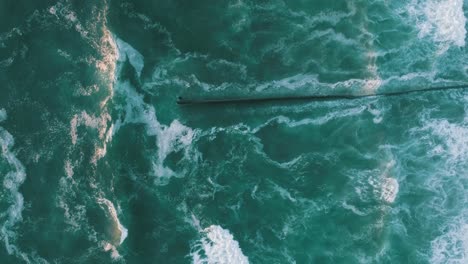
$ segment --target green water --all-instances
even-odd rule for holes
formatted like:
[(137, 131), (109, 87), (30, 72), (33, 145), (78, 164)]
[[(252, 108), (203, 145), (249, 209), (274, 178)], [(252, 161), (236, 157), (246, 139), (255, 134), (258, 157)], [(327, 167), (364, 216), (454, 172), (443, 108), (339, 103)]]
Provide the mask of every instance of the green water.
[(138, 0), (52, 1), (0, 0), (0, 177), (3, 185), (0, 191), (0, 263), (468, 263), (468, 91), (457, 90), (355, 100), (320, 102), (283, 102), (235, 105), (180, 106), (175, 103), (179, 95), (189, 98), (220, 98), (315, 94), (377, 93), (409, 90), (422, 87), (457, 85), (468, 82), (466, 35), (468, 7), (467, 0), (372, 0), (328, 1), (322, 0), (222, 1)]

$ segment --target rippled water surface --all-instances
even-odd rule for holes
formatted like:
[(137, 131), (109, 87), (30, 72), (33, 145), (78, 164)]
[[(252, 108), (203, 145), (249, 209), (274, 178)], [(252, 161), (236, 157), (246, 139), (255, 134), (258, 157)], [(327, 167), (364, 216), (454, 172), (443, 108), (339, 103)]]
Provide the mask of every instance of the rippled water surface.
[(411, 94), (397, 97), (373, 97), (354, 100), (316, 102), (310, 101), (178, 106), (177, 96), (200, 99), (316, 94), (366, 94), (404, 91), (424, 87), (460, 85), (468, 82), (466, 35), (468, 7), (467, 0), (373, 0), (327, 1), (323, 0), (221, 1), (137, 0), (55, 1), (0, 0), (0, 182), (0, 263), (468, 263), (468, 91), (462, 89)]

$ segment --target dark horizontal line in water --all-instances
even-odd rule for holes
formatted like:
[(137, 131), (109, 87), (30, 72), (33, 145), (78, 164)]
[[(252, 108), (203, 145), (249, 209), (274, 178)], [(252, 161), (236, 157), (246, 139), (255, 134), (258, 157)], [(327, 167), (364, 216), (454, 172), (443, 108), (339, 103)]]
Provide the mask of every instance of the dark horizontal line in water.
[(462, 85), (446, 86), (407, 90), (406, 91), (388, 92), (387, 93), (346, 95), (302, 95), (269, 97), (249, 98), (221, 98), (199, 99), (189, 99), (178, 96), (177, 104), (182, 105), (211, 104), (230, 104), (253, 103), (269, 102), (280, 101), (300, 101), (298, 100), (307, 101), (325, 101), (346, 100), (350, 100), (363, 98), (370, 97), (399, 96), (413, 93), (417, 93), (435, 91), (447, 90), (464, 89), (468, 89), (468, 84), (464, 84)]

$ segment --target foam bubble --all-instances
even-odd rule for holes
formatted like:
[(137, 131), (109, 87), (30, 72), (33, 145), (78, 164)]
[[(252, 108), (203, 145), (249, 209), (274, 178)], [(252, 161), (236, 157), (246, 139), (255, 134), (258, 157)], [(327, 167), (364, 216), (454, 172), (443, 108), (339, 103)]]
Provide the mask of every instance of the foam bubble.
[(244, 264), (249, 263), (248, 258), (243, 254), (238, 242), (234, 238), (232, 234), (227, 230), (217, 225), (212, 225), (202, 231), (204, 236), (195, 246), (195, 251), (191, 252), (194, 264), (200, 264), (204, 263), (209, 264)]

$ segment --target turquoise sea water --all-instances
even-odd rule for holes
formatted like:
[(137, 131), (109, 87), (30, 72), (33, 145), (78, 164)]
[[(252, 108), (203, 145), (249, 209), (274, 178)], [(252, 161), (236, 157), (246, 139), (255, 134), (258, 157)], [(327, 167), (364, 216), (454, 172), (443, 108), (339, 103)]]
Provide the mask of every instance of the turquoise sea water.
[(180, 106), (175, 103), (179, 95), (189, 98), (252, 97), (283, 95), (392, 92), (424, 87), (456, 85), (468, 82), (468, 53), (466, 48), (467, 0), (363, 0), (335, 1), (315, 0), (229, 1), (133, 0), (55, 1), (0, 0), (0, 232), (0, 263), (468, 263), (468, 90), (456, 90), (354, 100), (321, 102), (282, 102), (238, 105)]

